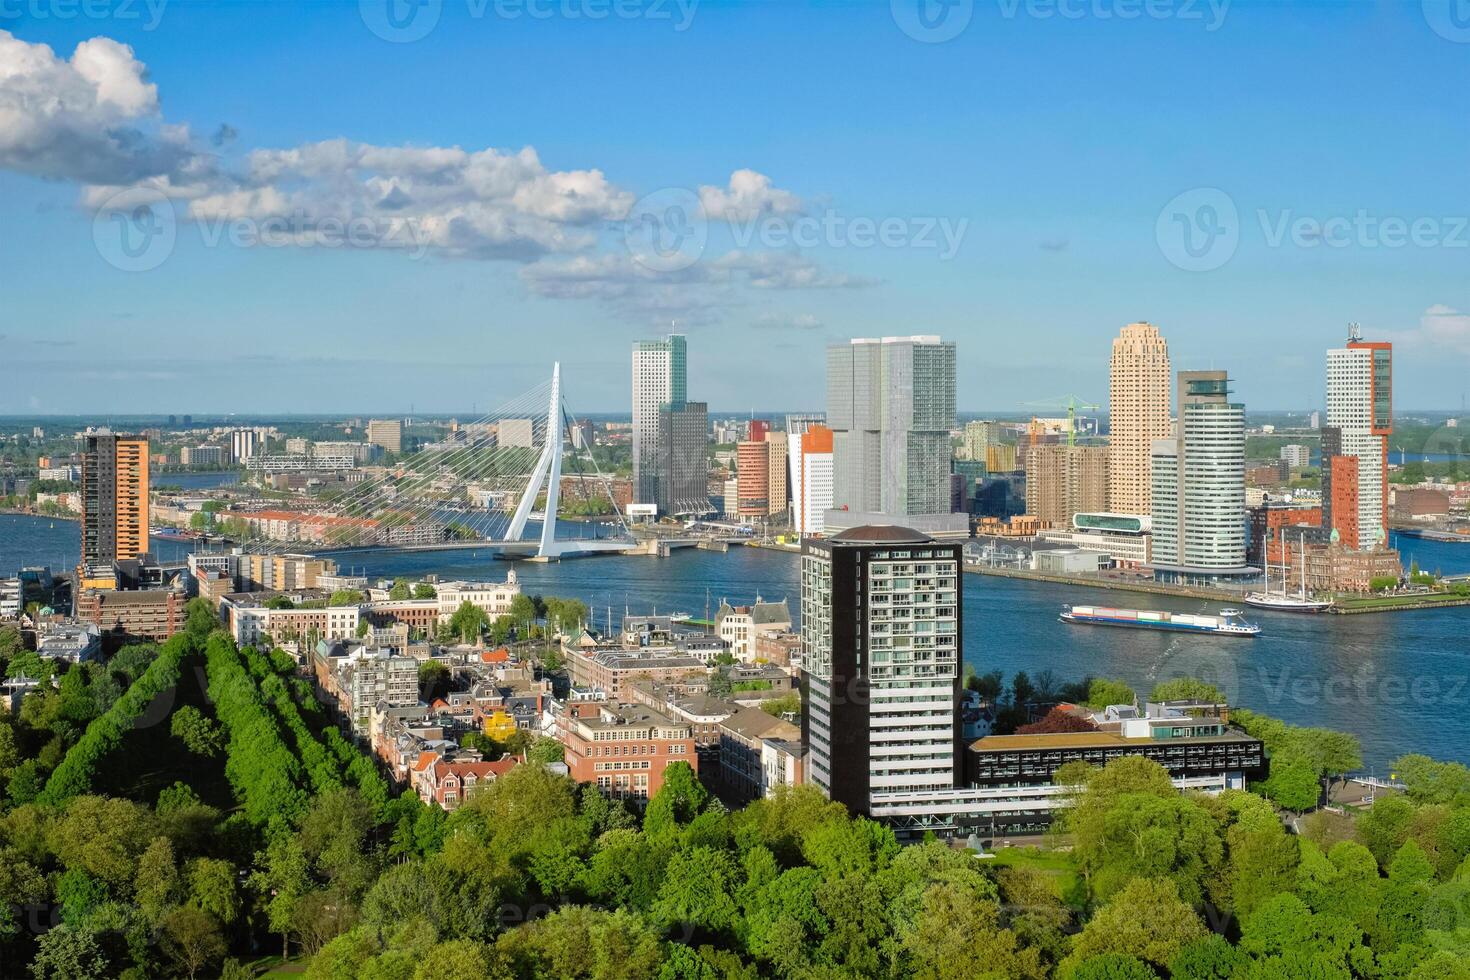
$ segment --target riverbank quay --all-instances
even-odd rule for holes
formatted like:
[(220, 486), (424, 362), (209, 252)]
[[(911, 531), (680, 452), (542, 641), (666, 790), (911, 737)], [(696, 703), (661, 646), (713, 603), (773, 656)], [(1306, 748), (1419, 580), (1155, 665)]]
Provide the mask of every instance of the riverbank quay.
[[(1029, 581), (1123, 592), (1151, 594), (1242, 604), (1244, 599), (1241, 591), (1195, 586), (1185, 586), (1140, 580), (1045, 573), (1026, 570), (966, 564), (963, 568), (967, 573)], [(1470, 606), (1470, 598), (1446, 593), (1403, 595), (1338, 596), (1330, 613), (1347, 615), (1370, 613), (1403, 612), (1464, 606)]]

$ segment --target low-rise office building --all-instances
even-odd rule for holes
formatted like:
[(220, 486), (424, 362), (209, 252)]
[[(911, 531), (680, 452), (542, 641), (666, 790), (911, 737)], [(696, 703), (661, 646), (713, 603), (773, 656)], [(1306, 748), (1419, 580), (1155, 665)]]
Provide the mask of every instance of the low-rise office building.
[(698, 773), (699, 760), (691, 726), (643, 704), (584, 701), (568, 703), (560, 725), (560, 738), (565, 748), (565, 760), (572, 778), (579, 783), (594, 783), (603, 794), (643, 805), (661, 788), (665, 769), (672, 762), (685, 762)]

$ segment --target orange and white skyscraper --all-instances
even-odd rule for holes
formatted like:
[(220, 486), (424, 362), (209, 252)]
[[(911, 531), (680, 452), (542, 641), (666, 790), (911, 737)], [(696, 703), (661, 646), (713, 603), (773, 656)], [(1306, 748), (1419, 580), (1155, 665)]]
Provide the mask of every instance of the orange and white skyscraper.
[(1152, 446), (1155, 439), (1167, 439), (1174, 435), (1170, 404), (1172, 377), (1167, 343), (1155, 326), (1144, 321), (1126, 325), (1112, 344), (1110, 375), (1110, 433), (1108, 451), (1108, 510), (1118, 514), (1145, 515), (1151, 513)]
[(1387, 342), (1364, 342), (1358, 326), (1352, 325), (1346, 346), (1327, 351), (1327, 410), (1323, 435), (1324, 519), (1329, 529), (1337, 532), (1340, 543), (1351, 548), (1371, 548), (1388, 543), (1386, 522), (1388, 438), (1392, 431), (1392, 344)]
[(833, 431), (822, 424), (811, 424), (796, 439), (792, 449), (792, 525), (798, 534), (804, 536), (821, 535), (824, 531), (825, 511), (833, 505)]

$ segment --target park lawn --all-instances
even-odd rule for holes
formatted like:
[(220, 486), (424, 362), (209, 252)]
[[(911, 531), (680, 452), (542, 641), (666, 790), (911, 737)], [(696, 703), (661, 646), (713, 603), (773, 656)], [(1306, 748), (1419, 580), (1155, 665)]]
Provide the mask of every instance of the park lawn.
[(1387, 609), (1402, 606), (1464, 603), (1468, 597), (1447, 593), (1430, 593), (1408, 596), (1371, 596), (1338, 598), (1338, 606), (1348, 609)]
[(1053, 879), (1058, 896), (1069, 905), (1080, 907), (1086, 904), (1086, 886), (1076, 868), (1069, 852), (1047, 848), (1025, 847), (1003, 847), (994, 850), (993, 864), (1003, 867), (1029, 868), (1042, 872)]

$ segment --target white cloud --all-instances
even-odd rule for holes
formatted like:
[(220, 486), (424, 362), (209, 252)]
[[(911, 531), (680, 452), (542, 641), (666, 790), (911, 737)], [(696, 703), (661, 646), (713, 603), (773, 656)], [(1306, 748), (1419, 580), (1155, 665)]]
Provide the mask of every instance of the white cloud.
[(58, 58), (49, 46), (23, 41), (0, 29), (0, 167), (38, 176), (119, 185), (187, 169), (194, 154), (180, 130), (159, 125), (157, 90), (130, 47), (102, 36), (78, 44), (69, 62)]
[(746, 222), (766, 214), (781, 215), (799, 213), (804, 206), (796, 195), (773, 187), (770, 177), (749, 169), (740, 169), (731, 174), (727, 189), (706, 185), (699, 188), (699, 199), (708, 219)]
[(1412, 329), (1389, 334), (1388, 338), (1396, 344), (1408, 347), (1422, 347), (1438, 353), (1454, 352), (1470, 358), (1470, 315), (1446, 305), (1437, 304), (1428, 308), (1421, 316), (1419, 325)]
[[(163, 120), (158, 91), (131, 48), (102, 36), (80, 43), (65, 61), (45, 45), (28, 43), (0, 30), (0, 169), (82, 184), (82, 204), (94, 210), (136, 200), (137, 187), (171, 198), (183, 220), (197, 224), (206, 242), (308, 245), (340, 240), (353, 247), (393, 247), (450, 256), (520, 262), (523, 282), (535, 296), (603, 301), (622, 316), (713, 320), (721, 309), (740, 304), (741, 290), (846, 289), (871, 282), (824, 268), (796, 251), (737, 250), (672, 272), (653, 271), (631, 259), (623, 228), (638, 195), (615, 185), (598, 169), (551, 170), (532, 147), (513, 149), (374, 145), (337, 137), (292, 147), (254, 149), (236, 165), (225, 165), (211, 149), (232, 142), (237, 131), (226, 125), (196, 142), (188, 127)], [(700, 185), (697, 196), (708, 220), (733, 222), (803, 212), (802, 199), (753, 169), (736, 169), (725, 186)]]
[(787, 314), (772, 312), (766, 312), (757, 317), (752, 325), (762, 329), (801, 330), (816, 330), (826, 326), (818, 317), (811, 313)]

